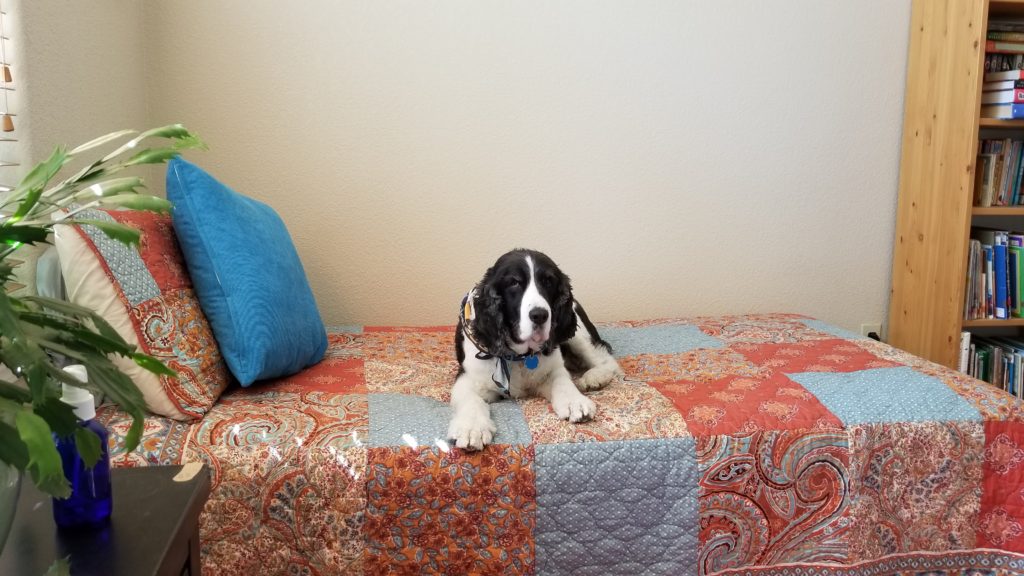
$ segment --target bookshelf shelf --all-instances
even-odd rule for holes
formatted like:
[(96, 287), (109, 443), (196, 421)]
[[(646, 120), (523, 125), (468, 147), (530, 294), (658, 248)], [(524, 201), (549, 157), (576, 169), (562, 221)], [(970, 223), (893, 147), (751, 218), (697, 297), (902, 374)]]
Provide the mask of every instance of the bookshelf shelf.
[(985, 128), (1019, 129), (1024, 129), (1024, 120), (1018, 119), (1002, 119), (981, 117), (979, 120), (979, 126)]
[(975, 216), (1024, 216), (1024, 206), (1004, 206), (982, 207), (975, 206), (971, 208), (971, 214)]
[(964, 320), (962, 324), (963, 328), (1005, 327), (1017, 327), (1024, 326), (1024, 318), (1011, 318), (1009, 319), (988, 319)]

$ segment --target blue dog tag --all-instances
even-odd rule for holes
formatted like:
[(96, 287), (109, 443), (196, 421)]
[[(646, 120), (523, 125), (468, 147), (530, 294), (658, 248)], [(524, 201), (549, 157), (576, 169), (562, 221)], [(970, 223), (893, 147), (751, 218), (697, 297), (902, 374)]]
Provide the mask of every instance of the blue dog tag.
[(539, 360), (537, 355), (531, 355), (524, 358), (524, 363), (527, 369), (532, 370), (536, 369), (539, 364)]

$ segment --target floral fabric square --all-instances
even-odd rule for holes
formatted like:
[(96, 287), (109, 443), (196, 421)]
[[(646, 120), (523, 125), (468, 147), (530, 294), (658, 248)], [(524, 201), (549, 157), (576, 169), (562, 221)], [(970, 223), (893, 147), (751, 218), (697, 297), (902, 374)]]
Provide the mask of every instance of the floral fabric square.
[(653, 381), (649, 384), (670, 399), (685, 419), (690, 430), (694, 435), (729, 434), (743, 431), (842, 428), (842, 422), (823, 405), (815, 396), (783, 374), (767, 373), (753, 377), (731, 376), (707, 382), (681, 381)]
[(977, 527), (978, 546), (988, 547), (1024, 553), (1024, 424), (1013, 422), (984, 422), (985, 438), (983, 456), (983, 470), (981, 507)]
[(367, 505), (365, 520), (366, 555), (365, 574), (524, 574), (534, 572), (534, 530), (536, 523), (536, 494), (533, 446), (492, 445), (480, 452), (403, 447), (370, 448), (366, 483)]

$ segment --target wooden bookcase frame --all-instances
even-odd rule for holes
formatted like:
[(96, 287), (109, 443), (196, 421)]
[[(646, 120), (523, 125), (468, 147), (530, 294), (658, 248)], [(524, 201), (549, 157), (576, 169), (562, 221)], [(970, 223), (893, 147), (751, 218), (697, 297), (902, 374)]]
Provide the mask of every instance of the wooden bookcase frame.
[(972, 207), (975, 164), (980, 131), (1024, 134), (1024, 120), (1002, 120), (979, 117), (984, 65), (985, 38), (989, 17), (1010, 16), (1024, 18), (1024, 0), (913, 0), (912, 8), (896, 225), (887, 339), (892, 345), (954, 369), (958, 365), (961, 329), (997, 326), (1024, 326), (1024, 319), (964, 321), (964, 307), (968, 241), (974, 216), (1024, 216), (1024, 207)]

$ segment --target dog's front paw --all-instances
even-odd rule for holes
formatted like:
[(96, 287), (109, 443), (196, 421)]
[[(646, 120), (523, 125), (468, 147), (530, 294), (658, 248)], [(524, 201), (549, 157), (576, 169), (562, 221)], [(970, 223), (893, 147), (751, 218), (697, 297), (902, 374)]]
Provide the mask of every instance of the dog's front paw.
[(609, 363), (600, 365), (592, 368), (579, 377), (577, 384), (578, 389), (585, 391), (601, 389), (613, 381), (618, 377), (623, 377), (624, 373), (617, 363)]
[(458, 448), (474, 450), (480, 450), (492, 440), (497, 428), (488, 415), (457, 415), (451, 420), (447, 436), (454, 441)]
[(596, 413), (596, 404), (591, 400), (581, 394), (557, 400), (552, 403), (552, 407), (558, 417), (575, 423), (592, 418)]

